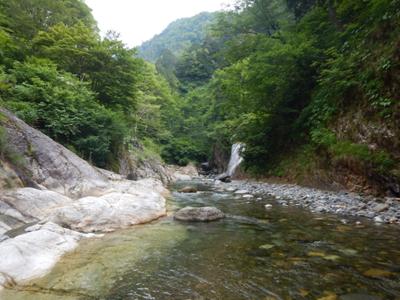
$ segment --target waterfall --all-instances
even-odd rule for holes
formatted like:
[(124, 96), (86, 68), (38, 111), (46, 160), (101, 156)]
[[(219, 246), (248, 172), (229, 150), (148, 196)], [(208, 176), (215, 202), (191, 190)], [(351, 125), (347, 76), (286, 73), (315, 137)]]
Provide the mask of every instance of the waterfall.
[(233, 176), (236, 170), (243, 160), (243, 158), (241, 155), (241, 154), (245, 147), (245, 145), (241, 143), (235, 143), (234, 145), (233, 143), (231, 150), (231, 154), (227, 170), (225, 173), (227, 175), (231, 177), (232, 176)]

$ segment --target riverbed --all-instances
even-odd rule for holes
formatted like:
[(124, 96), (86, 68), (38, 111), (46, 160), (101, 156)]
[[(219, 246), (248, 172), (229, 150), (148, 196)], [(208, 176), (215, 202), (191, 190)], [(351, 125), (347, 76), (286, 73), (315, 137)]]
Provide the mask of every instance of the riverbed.
[[(252, 198), (226, 190), (220, 185), (215, 185), (210, 181), (201, 180), (189, 182), (176, 183), (169, 204), (169, 216), (149, 224), (115, 232), (98, 238), (84, 240), (76, 250), (66, 255), (48, 275), (17, 289), (5, 290), (1, 299), (23, 300), (92, 299), (271, 299), (342, 299), (347, 300), (400, 299), (400, 229), (398, 225), (378, 224), (366, 218), (344, 218), (338, 215), (314, 213), (297, 206), (283, 205), (271, 196), (256, 196)], [(188, 223), (175, 221), (172, 216), (173, 212), (188, 205), (193, 206), (215, 206), (228, 214), (224, 220), (208, 223)], [(199, 192), (192, 194), (186, 194), (175, 192), (184, 185), (196, 186)]]

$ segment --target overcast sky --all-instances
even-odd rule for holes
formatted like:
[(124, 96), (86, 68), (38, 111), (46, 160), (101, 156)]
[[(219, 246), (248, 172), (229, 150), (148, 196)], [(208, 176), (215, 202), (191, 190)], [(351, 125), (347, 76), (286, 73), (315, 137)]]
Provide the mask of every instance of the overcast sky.
[(110, 29), (119, 32), (123, 41), (131, 47), (140, 45), (143, 42), (150, 39), (156, 34), (161, 33), (164, 28), (170, 23), (178, 18), (189, 17), (193, 16), (203, 11), (215, 11), (223, 8), (234, 0), (84, 0), (91, 9), (100, 29), (103, 34)]

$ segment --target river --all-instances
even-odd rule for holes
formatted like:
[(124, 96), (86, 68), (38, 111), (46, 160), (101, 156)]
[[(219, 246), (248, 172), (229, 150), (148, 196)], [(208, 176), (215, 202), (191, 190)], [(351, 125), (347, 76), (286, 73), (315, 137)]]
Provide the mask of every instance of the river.
[[(340, 216), (325, 214), (316, 214), (295, 206), (280, 206), (270, 197), (247, 199), (224, 190), (208, 181), (201, 180), (188, 183), (197, 186), (199, 192), (195, 194), (173, 193), (168, 205), (170, 213), (184, 206), (217, 206), (229, 216), (221, 221), (209, 223), (187, 223), (175, 221), (171, 215), (149, 224), (115, 232), (98, 238), (84, 240), (75, 251), (66, 255), (48, 275), (16, 290), (6, 290), (2, 297), (6, 300), (111, 299), (283, 299), (322, 299), (327, 300), (340, 299), (347, 300), (400, 299), (400, 229), (398, 225), (378, 225), (368, 220), (347, 218), (345, 223)], [(174, 191), (189, 182), (175, 184)], [(270, 210), (265, 209), (265, 204), (273, 204)]]

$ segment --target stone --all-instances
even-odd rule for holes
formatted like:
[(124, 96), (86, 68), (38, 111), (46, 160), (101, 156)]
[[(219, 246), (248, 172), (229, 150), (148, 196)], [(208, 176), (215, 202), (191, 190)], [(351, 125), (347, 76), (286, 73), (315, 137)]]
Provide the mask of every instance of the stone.
[(383, 204), (379, 204), (374, 207), (373, 210), (378, 213), (382, 212), (388, 209), (389, 207), (389, 205), (385, 203), (381, 203)]
[(250, 194), (246, 194), (241, 197), (248, 199), (254, 198), (254, 196)]
[(54, 266), (61, 256), (67, 252), (72, 250), (76, 247), (79, 240), (85, 237), (91, 237), (94, 235), (86, 235), (63, 228), (53, 223), (45, 223), (47, 224), (33, 226), (26, 229), (27, 232), (12, 239), (8, 239), (0, 243), (0, 275), (0, 285), (4, 286), (9, 285), (22, 284), (36, 277), (44, 276)]
[(50, 215), (51, 211), (55, 208), (72, 203), (71, 199), (58, 193), (52, 191), (35, 189), (33, 188), (21, 188), (13, 190), (7, 191), (2, 195), (0, 197), (0, 213), (18, 220), (24, 223), (29, 223), (41, 220)]
[(190, 186), (187, 186), (179, 190), (180, 193), (196, 193), (197, 191), (198, 190), (194, 187)]
[(374, 216), (374, 221), (377, 223), (383, 223), (384, 221), (382, 217), (378, 216), (376, 216), (375, 218)]
[(88, 197), (82, 198), (70, 204), (55, 210), (49, 220), (68, 228), (83, 232), (110, 232), (120, 228), (126, 228), (133, 225), (146, 223), (165, 215), (166, 211), (165, 199), (159, 193), (148, 190), (138, 190), (134, 193), (127, 193), (115, 192), (109, 193), (100, 197)]
[(391, 277), (395, 275), (395, 274), (389, 271), (378, 269), (373, 268), (368, 270), (363, 273), (364, 276), (374, 278), (382, 278)]
[(266, 204), (265, 207), (265, 209), (271, 209), (273, 206), (270, 204)]
[(200, 221), (202, 222), (213, 221), (221, 219), (225, 217), (224, 213), (218, 209), (214, 207), (186, 207), (182, 209), (175, 213), (174, 218), (181, 221)]
[(243, 194), (247, 194), (250, 192), (246, 190), (238, 190), (234, 193), (236, 194), (240, 194), (238, 195)]
[(181, 174), (177, 172), (176, 172), (173, 174), (175, 181), (188, 181), (192, 180), (192, 177), (188, 175), (184, 174)]
[(187, 166), (183, 167), (172, 166), (168, 166), (169, 171), (172, 175), (172, 179), (175, 181), (188, 181), (192, 180), (193, 177), (197, 177), (200, 175), (199, 174), (196, 167), (192, 164), (188, 164)]
[(216, 180), (218, 180), (222, 182), (229, 183), (231, 182), (231, 176), (225, 173), (221, 174), (216, 177)]
[(267, 250), (271, 249), (275, 247), (275, 245), (269, 244), (265, 244), (263, 245), (262, 245), (258, 248), (262, 249)]

